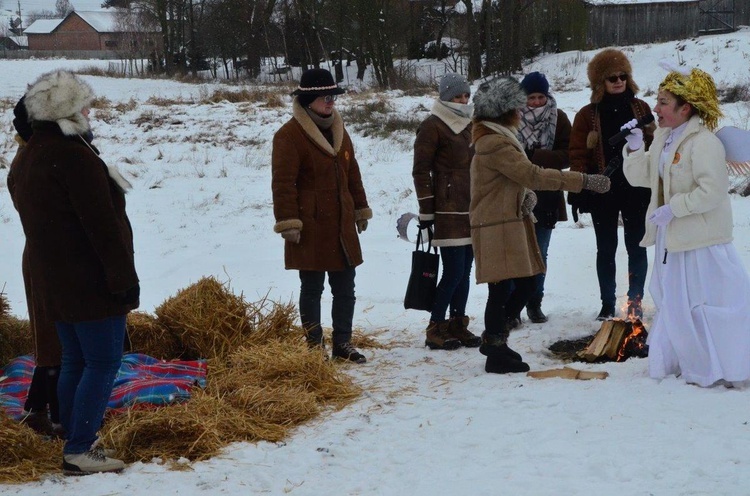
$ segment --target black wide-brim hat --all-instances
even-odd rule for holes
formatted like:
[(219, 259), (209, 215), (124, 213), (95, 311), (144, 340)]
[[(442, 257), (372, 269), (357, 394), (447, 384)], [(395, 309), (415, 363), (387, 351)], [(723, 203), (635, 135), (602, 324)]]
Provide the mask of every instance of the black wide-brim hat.
[(318, 68), (306, 70), (302, 75), (298, 88), (291, 93), (292, 96), (301, 95), (336, 95), (345, 93), (346, 91), (338, 86), (334, 80), (329, 70)]

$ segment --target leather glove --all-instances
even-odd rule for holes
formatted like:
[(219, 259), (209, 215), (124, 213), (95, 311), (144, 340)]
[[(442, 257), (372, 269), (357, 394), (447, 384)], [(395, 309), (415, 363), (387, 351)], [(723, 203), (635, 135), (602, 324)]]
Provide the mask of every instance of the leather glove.
[(364, 219), (360, 219), (360, 220), (355, 221), (358, 233), (360, 234), (366, 230), (368, 226), (368, 220)]
[(625, 138), (627, 145), (629, 151), (635, 151), (639, 149), (643, 146), (643, 131), (636, 127), (638, 122), (637, 119), (633, 119), (622, 126), (621, 125), (620, 131), (628, 129), (632, 131)]
[(419, 221), (418, 228), (421, 230), (427, 229), (431, 228), (434, 224), (434, 219), (428, 220), (424, 220), (420, 219)]
[(664, 227), (668, 225), (674, 217), (671, 207), (668, 203), (654, 210), (647, 220), (651, 223), (659, 227)]
[(113, 295), (117, 302), (124, 305), (137, 305), (139, 302), (140, 291), (140, 287), (138, 283), (127, 290), (121, 292), (115, 293)]
[(526, 190), (522, 204), (521, 208), (523, 216), (527, 216), (531, 214), (533, 210), (537, 203), (537, 196), (534, 191), (530, 190)]
[(583, 174), (583, 189), (589, 190), (598, 193), (605, 193), (609, 191), (610, 187), (610, 181), (609, 177), (599, 174)]
[(295, 244), (299, 244), (301, 235), (301, 230), (299, 229), (293, 228), (285, 230), (280, 233), (282, 237), (287, 241)]

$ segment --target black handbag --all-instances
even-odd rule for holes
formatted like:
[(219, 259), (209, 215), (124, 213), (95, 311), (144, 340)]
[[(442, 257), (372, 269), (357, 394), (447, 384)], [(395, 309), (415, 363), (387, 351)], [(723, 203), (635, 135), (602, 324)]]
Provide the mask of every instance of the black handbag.
[(412, 253), (412, 262), (411, 271), (404, 299), (404, 309), (410, 309), (431, 311), (434, 303), (438, 279), (439, 259), (437, 248), (432, 246), (432, 229), (427, 229), (428, 235), (427, 246), (425, 250), (422, 235), (422, 230), (420, 229), (416, 243), (416, 249)]

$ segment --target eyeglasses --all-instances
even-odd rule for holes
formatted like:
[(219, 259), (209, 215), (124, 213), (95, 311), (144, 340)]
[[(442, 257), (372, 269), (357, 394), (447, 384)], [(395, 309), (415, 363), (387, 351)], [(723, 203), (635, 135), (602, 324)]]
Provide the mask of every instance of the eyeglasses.
[(326, 95), (322, 97), (325, 103), (335, 102), (337, 100), (338, 96), (339, 95)]
[(623, 81), (627, 81), (628, 79), (628, 74), (622, 74), (620, 75), (615, 75), (605, 78), (605, 79), (611, 83), (616, 83), (618, 80)]

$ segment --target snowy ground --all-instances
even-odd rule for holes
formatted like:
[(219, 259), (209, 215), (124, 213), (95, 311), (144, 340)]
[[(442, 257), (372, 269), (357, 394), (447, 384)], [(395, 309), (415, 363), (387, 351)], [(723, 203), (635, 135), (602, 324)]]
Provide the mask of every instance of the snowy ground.
[[(646, 359), (616, 364), (574, 366), (610, 372), (604, 381), (531, 380), (522, 374), (498, 376), (483, 373), (484, 359), (475, 349), (433, 353), (422, 346), (427, 313), (403, 310), (402, 302), (412, 246), (396, 238), (395, 223), (400, 214), (417, 209), (411, 177), (411, 132), (384, 141), (352, 133), (374, 217), (361, 239), (366, 263), (358, 268), (355, 325), (372, 332), (385, 330), (379, 339), (401, 343), (391, 350), (367, 350), (368, 365), (346, 368), (367, 390), (361, 400), (340, 412), (331, 413), (299, 428), (286, 443), (235, 444), (216, 458), (177, 472), (155, 463), (129, 465), (123, 474), (74, 478), (52, 477), (38, 483), (0, 487), (0, 494), (44, 495), (184, 494), (374, 494), (451, 495), (455, 494), (592, 495), (750, 495), (748, 390), (699, 389), (674, 378), (656, 382), (648, 377)], [(132, 110), (109, 108), (94, 111), (94, 132), (104, 160), (117, 165), (136, 186), (128, 196), (128, 211), (135, 230), (137, 265), (142, 285), (142, 310), (151, 311), (167, 297), (205, 275), (216, 275), (252, 301), (268, 295), (278, 301), (297, 301), (298, 277), (283, 270), (282, 239), (274, 234), (270, 187), (270, 138), (290, 114), (290, 108), (242, 103), (177, 103), (167, 107), (148, 103), (150, 96), (196, 102), (218, 86), (86, 77), (98, 93), (114, 104), (136, 102)], [(511, 343), (536, 371), (563, 365), (545, 350), (554, 341), (592, 334), (598, 327), (594, 319), (600, 305), (594, 264), (595, 244), (589, 216), (580, 224), (560, 223), (552, 238), (544, 307), (551, 321), (538, 325), (528, 323), (511, 335)], [(635, 78), (649, 104), (665, 72), (656, 65), (659, 59), (683, 60), (711, 72), (720, 86), (750, 83), (750, 31), (630, 48)], [(20, 264), (23, 235), (5, 186), (6, 169), (0, 169), (0, 283), (18, 317), (26, 315)], [(593, 53), (577, 52), (544, 57), (527, 68), (547, 72), (559, 104), (570, 116), (589, 100), (585, 66)], [(94, 61), (0, 61), (3, 82), (0, 97), (14, 102), (37, 75), (53, 68), (93, 65)], [(735, 244), (750, 267), (750, 202), (734, 197)], [(434, 95), (410, 98), (390, 91), (384, 95), (399, 113), (425, 116)], [(468, 303), (473, 331), (481, 332), (486, 286), (474, 286)], [(750, 104), (744, 102), (724, 105), (725, 124), (749, 128)], [(3, 106), (0, 157), (12, 160), (11, 107)], [(625, 251), (618, 252), (618, 303), (625, 304)], [(339, 98), (339, 109), (361, 104), (362, 95)], [(645, 298), (646, 325), (653, 316), (653, 303)]]

